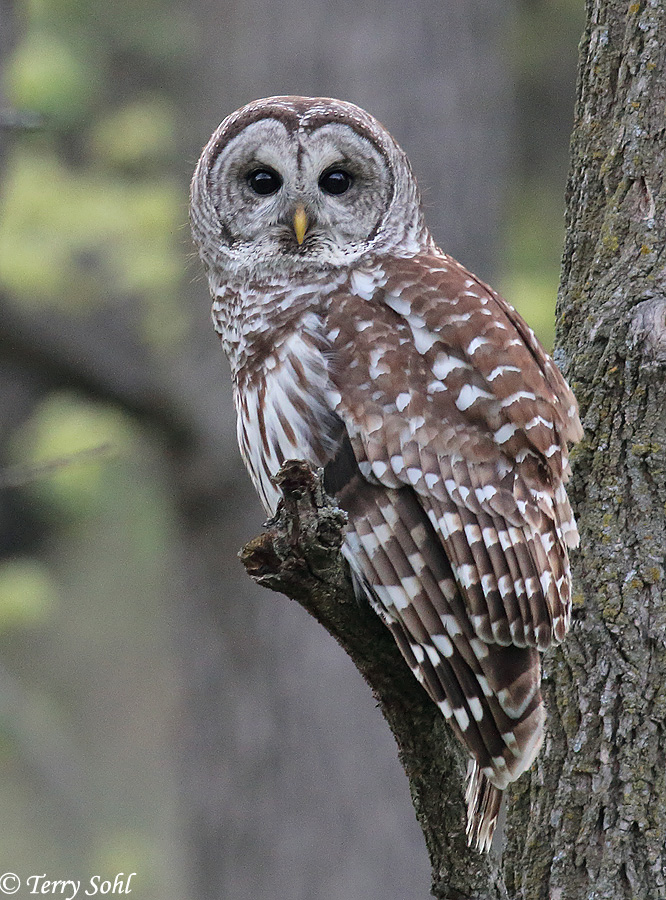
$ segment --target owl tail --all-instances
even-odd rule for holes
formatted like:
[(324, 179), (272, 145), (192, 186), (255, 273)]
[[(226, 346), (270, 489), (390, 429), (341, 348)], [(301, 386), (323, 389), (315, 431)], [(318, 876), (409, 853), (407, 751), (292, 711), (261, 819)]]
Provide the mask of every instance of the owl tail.
[(477, 763), (472, 760), (468, 772), (468, 780), (465, 799), (467, 804), (467, 835), (468, 845), (473, 847), (479, 852), (488, 852), (492, 842), (503, 796), (503, 791), (493, 785), (481, 771)]

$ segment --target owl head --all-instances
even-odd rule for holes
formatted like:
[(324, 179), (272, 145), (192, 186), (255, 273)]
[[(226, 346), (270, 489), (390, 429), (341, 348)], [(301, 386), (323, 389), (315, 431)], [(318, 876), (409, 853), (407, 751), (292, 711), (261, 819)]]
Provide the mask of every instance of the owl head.
[(349, 265), (362, 261), (367, 254), (382, 252), (410, 255), (421, 250), (429, 240), (423, 221), (419, 193), (408, 159), (389, 133), (372, 116), (353, 104), (333, 99), (285, 96), (257, 100), (236, 111), (222, 122), (202, 152), (193, 178), (191, 190), (191, 219), (193, 235), (209, 274), (214, 271), (249, 279), (260, 279)]

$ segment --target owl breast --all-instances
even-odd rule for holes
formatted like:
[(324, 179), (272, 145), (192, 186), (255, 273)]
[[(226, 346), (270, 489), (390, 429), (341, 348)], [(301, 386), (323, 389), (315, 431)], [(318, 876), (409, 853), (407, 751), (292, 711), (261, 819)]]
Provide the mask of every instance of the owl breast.
[(314, 467), (323, 467), (335, 453), (339, 445), (344, 426), (333, 410), (339, 397), (330, 379), (331, 351), (320, 316), (309, 312), (296, 320), (274, 341), (268, 351), (249, 345), (245, 365), (236, 374), (234, 381), (234, 399), (237, 416), (237, 437), (243, 459), (267, 513), (274, 514), (281, 495), (272, 479), (286, 459), (304, 460)]

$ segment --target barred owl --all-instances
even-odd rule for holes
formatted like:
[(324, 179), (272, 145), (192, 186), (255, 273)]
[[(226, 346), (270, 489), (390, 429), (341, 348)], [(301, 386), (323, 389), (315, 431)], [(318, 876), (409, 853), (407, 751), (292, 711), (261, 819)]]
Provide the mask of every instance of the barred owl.
[(577, 546), (578, 534), (564, 486), (569, 474), (568, 444), (582, 437), (577, 406), (570, 388), (522, 318), (493, 290), (437, 247), (425, 224), (417, 184), (405, 154), (375, 118), (350, 103), (325, 98), (275, 97), (252, 102), (224, 120), (203, 150), (191, 184), (191, 225), (213, 297), (213, 321), (231, 366), (240, 451), (267, 513), (274, 513), (280, 496), (272, 478), (286, 459), (301, 459), (324, 469), (325, 484), (349, 515), (343, 550), (357, 586), (392, 633), (403, 656), (471, 756), (468, 786), (468, 840), (482, 852), (490, 847), (503, 790), (532, 764), (543, 738), (544, 711), (540, 688), (540, 652), (563, 639), (570, 623), (571, 587), (567, 548)]

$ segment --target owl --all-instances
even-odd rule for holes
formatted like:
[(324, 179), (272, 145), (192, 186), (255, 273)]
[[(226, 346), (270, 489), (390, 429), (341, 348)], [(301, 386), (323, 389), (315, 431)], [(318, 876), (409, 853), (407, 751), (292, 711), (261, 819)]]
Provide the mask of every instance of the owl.
[(324, 485), (348, 514), (343, 550), (357, 588), (388, 627), (409, 666), (469, 753), (467, 834), (470, 844), (483, 852), (490, 847), (504, 789), (531, 765), (542, 742), (545, 714), (540, 689), (540, 653), (564, 638), (570, 623), (571, 589), (568, 548), (577, 546), (578, 533), (564, 487), (569, 475), (568, 445), (582, 436), (576, 401), (562, 375), (517, 312), (493, 290), (437, 246), (426, 226), (416, 181), (405, 154), (379, 122), (357, 106), (334, 99), (287, 96), (257, 100), (226, 117), (203, 150), (191, 185), (191, 226), (211, 290), (213, 321), (230, 364), (240, 452), (267, 513), (273, 514), (281, 497), (273, 478), (287, 459), (299, 459), (324, 470)]

